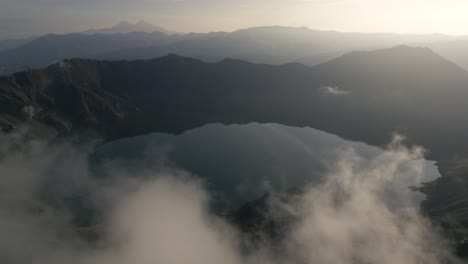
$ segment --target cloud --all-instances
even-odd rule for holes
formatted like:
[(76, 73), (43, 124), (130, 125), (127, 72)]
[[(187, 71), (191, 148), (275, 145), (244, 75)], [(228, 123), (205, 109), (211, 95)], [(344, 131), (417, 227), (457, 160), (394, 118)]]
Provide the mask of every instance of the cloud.
[(214, 263), (225, 263), (230, 264), (241, 263), (236, 247), (234, 237), (227, 226), (218, 217), (209, 213), (206, 193), (197, 181), (178, 178), (172, 175), (160, 175), (157, 180), (145, 183), (133, 193), (118, 203), (111, 218), (110, 240), (114, 242), (118, 240), (121, 244), (112, 252), (124, 263), (172, 263), (176, 264), (191, 263), (197, 264)]
[[(174, 169), (133, 170), (129, 172), (113, 171), (115, 177), (108, 179), (95, 179), (90, 174), (87, 162), (88, 148), (72, 148), (70, 144), (56, 144), (51, 146), (43, 142), (25, 139), (21, 136), (2, 136), (0, 167), (5, 178), (1, 177), (2, 199), (0, 205), (0, 262), (5, 263), (131, 264), (170, 263), (176, 264), (197, 263), (211, 264), (274, 263), (441, 263), (454, 260), (444, 243), (429, 222), (423, 218), (411, 204), (409, 185), (416, 184), (423, 176), (422, 164), (411, 161), (422, 158), (423, 150), (419, 148), (408, 149), (401, 145), (401, 139), (397, 137), (386, 152), (377, 155), (370, 161), (361, 157), (351, 149), (343, 150), (339, 158), (330, 162), (331, 170), (322, 184), (308, 187), (298, 204), (287, 204), (288, 211), (296, 216), (298, 221), (293, 223), (277, 246), (269, 249), (269, 243), (245, 252), (240, 231), (223, 220), (210, 206), (210, 196), (201, 180), (185, 172)], [(69, 191), (90, 196), (102, 215), (96, 228), (101, 238), (93, 243), (80, 239), (70, 215), (69, 208), (59, 206), (42, 197), (44, 187), (47, 192), (56, 194), (57, 199), (68, 197)], [(277, 217), (274, 213), (267, 217)]]
[(344, 90), (337, 86), (324, 86), (320, 88), (320, 91), (325, 94), (339, 96), (348, 95), (352, 93), (353, 92)]
[(328, 180), (321, 186), (309, 189), (300, 207), (300, 223), (296, 226), (287, 242), (293, 252), (310, 263), (442, 263), (452, 257), (445, 247), (444, 242), (436, 233), (430, 223), (419, 215), (418, 209), (412, 206), (409, 186), (419, 181), (422, 177), (422, 167), (416, 163), (410, 164), (406, 161), (422, 158), (422, 148), (405, 149), (400, 143), (400, 138), (396, 138), (390, 146), (390, 150), (377, 156), (369, 162), (364, 160), (351, 150), (343, 153), (341, 158), (336, 161), (335, 170), (328, 176)]

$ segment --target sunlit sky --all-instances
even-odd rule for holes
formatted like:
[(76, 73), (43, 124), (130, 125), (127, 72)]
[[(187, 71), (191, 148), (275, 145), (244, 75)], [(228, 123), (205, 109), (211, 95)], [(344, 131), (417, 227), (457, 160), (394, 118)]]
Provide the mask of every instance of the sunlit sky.
[(186, 32), (231, 31), (241, 28), (269, 25), (306, 26), (312, 29), (360, 32), (428, 33), (437, 33), (461, 35), (468, 34), (468, 0), (130, 0), (0, 0), (0, 39), (24, 37), (50, 33), (60, 33), (80, 31), (95, 27), (108, 27), (122, 20), (135, 21), (142, 19), (173, 31)]

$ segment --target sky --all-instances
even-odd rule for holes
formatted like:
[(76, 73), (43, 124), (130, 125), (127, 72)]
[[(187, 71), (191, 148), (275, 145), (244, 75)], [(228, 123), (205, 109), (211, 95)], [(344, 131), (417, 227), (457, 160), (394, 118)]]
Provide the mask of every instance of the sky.
[(49, 33), (64, 33), (80, 31), (92, 28), (108, 27), (122, 20), (135, 21), (142, 19), (173, 31), (188, 32), (230, 31), (242, 28), (257, 26), (275, 25), (292, 26), (305, 26), (313, 29), (352, 32), (432, 33), (439, 33), (457, 35), (468, 35), (468, 0), (462, 0), (130, 0), (0, 0), (0, 39), (28, 37)]

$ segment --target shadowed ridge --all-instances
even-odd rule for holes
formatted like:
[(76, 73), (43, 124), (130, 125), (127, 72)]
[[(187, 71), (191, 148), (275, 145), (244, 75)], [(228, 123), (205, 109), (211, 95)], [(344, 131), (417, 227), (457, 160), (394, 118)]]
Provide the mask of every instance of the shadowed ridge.
[[(316, 67), (308, 67), (298, 64), (290, 64), (278, 66), (252, 63), (239, 60), (228, 59), (215, 63), (205, 63), (199, 60), (173, 54), (146, 61), (103, 61), (80, 59), (67, 60), (44, 69), (25, 72), (0, 78), (0, 112), (4, 119), (5, 128), (24, 123), (37, 123), (58, 129), (55, 122), (50, 122), (52, 114), (67, 122), (67, 131), (83, 128), (98, 129), (107, 140), (155, 132), (179, 133), (209, 123), (224, 123), (273, 122), (296, 126), (308, 126), (335, 134), (348, 139), (361, 141), (374, 145), (386, 144), (394, 131), (402, 131), (412, 140), (430, 149), (434, 157), (442, 157), (454, 152), (468, 152), (463, 144), (468, 127), (465, 116), (468, 77), (468, 73), (427, 49), (402, 46), (394, 48), (370, 52), (355, 52)], [(39, 112), (34, 111), (28, 106), (34, 106)]]

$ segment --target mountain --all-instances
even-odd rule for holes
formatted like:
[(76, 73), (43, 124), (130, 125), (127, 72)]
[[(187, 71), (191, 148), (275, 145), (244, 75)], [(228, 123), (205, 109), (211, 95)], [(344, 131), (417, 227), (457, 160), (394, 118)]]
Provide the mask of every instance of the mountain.
[(424, 184), (424, 187), (417, 189), (428, 197), (421, 203), (421, 211), (436, 223), (443, 227), (449, 237), (456, 243), (457, 249), (457, 254), (464, 257), (468, 257), (468, 242), (466, 238), (468, 237), (468, 159), (461, 157), (457, 157), (452, 159), (438, 161), (436, 164), (440, 172), (444, 176), (432, 181)]
[(16, 48), (21, 46), (33, 40), (35, 38), (23, 38), (21, 39), (14, 39), (0, 40), (0, 51), (5, 50)]
[(299, 27), (265, 26), (238, 30), (230, 33), (224, 32), (214, 32), (206, 34), (194, 34), (186, 39), (168, 46), (135, 48), (111, 52), (95, 58), (100, 59), (147, 59), (165, 55), (169, 53), (173, 53), (189, 57), (193, 57), (212, 62), (221, 60), (227, 57), (251, 61), (252, 62), (272, 64), (281, 64), (299, 60), (305, 57), (327, 54), (333, 55), (320, 60), (315, 60), (311, 62), (304, 60), (309, 65), (316, 65), (330, 59), (336, 58), (335, 54), (341, 55), (353, 50), (376, 49), (414, 42), (429, 42), (447, 40), (453, 37), (441, 35), (406, 35), (375, 33), (345, 33), (341, 32), (312, 30), (305, 27)]
[[(465, 122), (466, 118), (459, 112), (466, 99), (466, 72), (458, 66), (426, 48), (414, 48), (407, 46), (399, 46), (394, 48), (377, 51), (352, 52), (330, 62), (314, 67), (315, 71), (327, 86), (326, 92), (330, 95), (328, 105), (335, 104), (326, 112), (320, 109), (324, 115), (339, 123), (330, 124), (325, 130), (336, 134), (377, 145), (382, 144), (381, 135), (393, 131), (398, 131), (405, 134), (419, 144), (429, 148), (429, 156), (436, 158), (449, 156), (461, 149), (458, 145), (466, 128)], [(347, 112), (349, 115), (337, 115), (337, 111)], [(344, 125), (348, 127), (346, 135), (342, 134)]]
[[(62, 59), (73, 58), (87, 58), (105, 60), (120, 60), (151, 59), (173, 53), (184, 56), (197, 58), (207, 62), (214, 62), (219, 61), (227, 57), (246, 60), (259, 63), (280, 64), (296, 61), (310, 65), (315, 65), (328, 61), (353, 50), (373, 50), (408, 43), (429, 43), (453, 40), (454, 37), (439, 35), (408, 35), (388, 34), (346, 33), (330, 31), (320, 31), (302, 28), (271, 26), (245, 29), (232, 32), (193, 33), (168, 35), (157, 30), (152, 33), (143, 32), (119, 33), (113, 34), (103, 31), (104, 34), (82, 34), (48, 35), (35, 40), (15, 49), (0, 52), (0, 66), (14, 70), (19, 67), (43, 67)], [(136, 30), (130, 23), (122, 23), (117, 28), (127, 28), (119, 31)], [(150, 27), (144, 21), (136, 24), (144, 28)]]
[(339, 135), (345, 138), (362, 141), (374, 145), (387, 144), (393, 131), (402, 131), (413, 141), (430, 149), (429, 157), (438, 158), (468, 153), (464, 136), (468, 130), (468, 123), (465, 115), (468, 77), (467, 72), (428, 49), (400, 46), (394, 48), (369, 52), (352, 52), (330, 62), (314, 67), (307, 67), (300, 64), (272, 65), (254, 64), (239, 60), (227, 59), (217, 63), (207, 63), (194, 59), (173, 55), (147, 61), (101, 61), (77, 59), (67, 60), (44, 69), (23, 72), (0, 78), (2, 128), (6, 129), (29, 123), (61, 132), (92, 128), (98, 130), (107, 140), (149, 133), (155, 131), (177, 133), (209, 123), (274, 122), (297, 126), (308, 126)]
[(86, 34), (111, 34), (137, 32), (148, 32), (146, 33), (161, 32), (167, 34), (172, 34), (173, 32), (167, 30), (161, 27), (154, 25), (143, 20), (141, 20), (133, 24), (127, 21), (123, 21), (110, 28), (94, 29), (90, 29), (79, 33)]
[(429, 47), (438, 53), (441, 54), (448, 59), (456, 63), (465, 69), (468, 69), (468, 53), (466, 52), (468, 49), (468, 40), (465, 38), (450, 41), (436, 42), (425, 45)]
[(133, 32), (125, 34), (95, 34), (91, 35), (85, 34), (73, 34), (59, 35), (51, 34), (36, 39), (18, 48), (6, 51), (0, 52), (0, 66), (22, 66), (27, 65), (31, 67), (42, 67), (66, 58), (81, 57), (89, 57), (94, 54), (135, 47), (153, 46), (158, 45), (168, 44), (174, 41), (177, 37), (172, 38), (165, 34), (160, 32), (147, 33), (143, 32)]
[[(428, 159), (436, 160), (443, 177), (426, 185), (421, 189), (428, 197), (421, 209), (433, 219), (439, 221), (459, 238), (462, 252), (468, 228), (466, 221), (466, 168), (463, 158), (468, 156), (468, 103), (468, 72), (429, 49), (406, 46), (398, 46), (393, 48), (374, 51), (351, 52), (329, 62), (313, 67), (295, 63), (280, 65), (255, 64), (235, 59), (226, 59), (216, 63), (206, 63), (196, 59), (172, 55), (146, 61), (101, 61), (85, 59), (65, 60), (43, 69), (23, 71), (9, 76), (0, 76), (0, 125), (4, 131), (20, 130), (24, 126), (30, 126), (34, 133), (50, 136), (61, 135), (92, 130), (107, 141), (155, 132), (179, 133), (210, 123), (246, 123), (254, 121), (262, 123), (273, 122), (295, 126), (307, 126), (338, 135), (344, 138), (380, 146), (389, 142), (393, 132), (398, 131), (408, 136), (410, 144), (420, 144), (428, 149)], [(451, 159), (458, 156), (461, 161), (453, 163)]]

